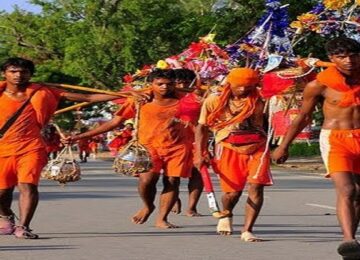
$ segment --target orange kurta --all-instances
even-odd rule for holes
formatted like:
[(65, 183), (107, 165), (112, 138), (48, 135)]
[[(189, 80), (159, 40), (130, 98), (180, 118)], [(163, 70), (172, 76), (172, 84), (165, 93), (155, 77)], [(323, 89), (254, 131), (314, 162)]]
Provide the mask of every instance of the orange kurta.
[[(36, 84), (32, 84), (27, 87), (26, 94), (28, 95), (36, 89), (39, 89), (32, 98), (30, 103), (24, 110), (14, 123), (0, 140), (0, 157), (23, 154), (27, 152), (39, 149), (45, 149), (45, 144), (41, 135), (41, 129), (49, 120), (56, 109), (61, 96), (61, 91), (50, 89)], [(10, 117), (19, 109), (23, 102), (15, 100), (3, 93), (2, 89), (4, 89), (5, 85), (4, 83), (0, 85), (0, 104), (1, 108), (0, 119), (0, 128), (4, 125), (7, 119)]]
[[(40, 173), (47, 161), (46, 146), (40, 133), (42, 128), (48, 121), (55, 111), (62, 92), (55, 90), (51, 90), (36, 84), (30, 84), (25, 91), (28, 96), (35, 90), (37, 90), (30, 102), (1, 139), (0, 137), (0, 163), (3, 167), (0, 168), (0, 189), (6, 189), (14, 186), (18, 183), (29, 183), (37, 185), (40, 177)], [(4, 82), (0, 82), (0, 105), (2, 113), (0, 115), (0, 128), (4, 125), (8, 118), (12, 116), (21, 106), (26, 101), (20, 102), (3, 93), (6, 86)]]
[[(189, 177), (192, 165), (192, 140), (194, 139), (189, 136), (190, 130), (182, 123), (177, 120), (181, 118), (180, 101), (168, 106), (162, 106), (152, 102), (146, 104), (141, 107), (138, 134), (139, 142), (147, 147), (152, 157), (154, 167), (153, 171), (158, 173), (162, 169), (164, 169), (166, 175), (176, 177)], [(132, 100), (127, 101), (116, 114), (126, 119), (132, 118), (136, 115)]]

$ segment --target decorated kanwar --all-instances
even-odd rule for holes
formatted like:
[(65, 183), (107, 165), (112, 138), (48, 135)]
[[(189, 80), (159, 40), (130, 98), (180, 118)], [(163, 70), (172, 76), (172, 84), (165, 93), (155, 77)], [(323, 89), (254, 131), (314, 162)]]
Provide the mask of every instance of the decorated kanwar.
[[(320, 254), (302, 251), (310, 245), (326, 244), (326, 254), (348, 260), (360, 260), (360, 243), (358, 236), (360, 211), (360, 0), (330, 0), (304, 1), (268, 0), (234, 1), (228, 0), (160, 1), (69, 1), (27, 1), (42, 8), (40, 14), (32, 13), (15, 6), (12, 14), (0, 8), (0, 70), (2, 78), (0, 86), (0, 234), (26, 240), (45, 238), (33, 221), (40, 199), (39, 193), (40, 178), (46, 179), (45, 189), (58, 189), (56, 198), (59, 202), (70, 189), (73, 193), (71, 203), (76, 206), (80, 197), (82, 205), (71, 211), (71, 231), (56, 231), (60, 238), (81, 234), (80, 238), (105, 240), (102, 253), (118, 247), (109, 242), (114, 237), (126, 243), (132, 239), (130, 253), (109, 257), (126, 259), (139, 258), (131, 252), (147, 254), (144, 259), (151, 259), (157, 241), (161, 241), (160, 259), (166, 258), (173, 242), (177, 254), (180, 244), (186, 250), (178, 257), (192, 259), (191, 244), (183, 243), (189, 234), (191, 243), (201, 246), (203, 241), (207, 250), (215, 248), (223, 258), (292, 259), (292, 243), (303, 259), (318, 259)], [(46, 210), (56, 204), (54, 221), (62, 228), (67, 203), (47, 203)], [(313, 159), (320, 165), (314, 173), (297, 168)], [(6, 247), (0, 246), (0, 251), (24, 250), (21, 245)], [(128, 209), (134, 210), (127, 221), (122, 220)], [(97, 202), (85, 215), (86, 203)], [(140, 232), (149, 222), (154, 228)], [(201, 254), (201, 259), (221, 257)], [(151, 237), (150, 243), (136, 240)], [(307, 207), (317, 207), (310, 214)], [(207, 206), (211, 214), (202, 213)], [(107, 170), (116, 174), (109, 178)]]

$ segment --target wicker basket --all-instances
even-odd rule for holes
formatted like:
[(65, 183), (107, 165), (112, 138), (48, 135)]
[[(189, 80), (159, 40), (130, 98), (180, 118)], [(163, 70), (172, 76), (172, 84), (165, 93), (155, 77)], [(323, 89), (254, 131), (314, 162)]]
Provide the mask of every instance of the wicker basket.
[(42, 173), (42, 177), (46, 179), (51, 180), (57, 181), (61, 184), (65, 184), (68, 182), (73, 182), (77, 181), (81, 179), (81, 172), (79, 164), (74, 160), (71, 150), (70, 146), (66, 146), (59, 154), (55, 159), (49, 161), (49, 162)]
[(134, 126), (134, 135), (132, 140), (120, 151), (118, 155), (114, 161), (113, 167), (116, 173), (132, 176), (137, 176), (142, 173), (147, 172), (152, 168), (152, 164), (151, 157), (147, 149), (142, 145), (138, 141), (138, 132), (140, 113), (140, 103), (136, 103), (135, 106), (136, 112)]
[(129, 142), (129, 144), (120, 151), (117, 157), (114, 161), (113, 167), (116, 173), (132, 176), (136, 176), (141, 173), (148, 172), (152, 167), (152, 163), (150, 155), (146, 148), (135, 140)]

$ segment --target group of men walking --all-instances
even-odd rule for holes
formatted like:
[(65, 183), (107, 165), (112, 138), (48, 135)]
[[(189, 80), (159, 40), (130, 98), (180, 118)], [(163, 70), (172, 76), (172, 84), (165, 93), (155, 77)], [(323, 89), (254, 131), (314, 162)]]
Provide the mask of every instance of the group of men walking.
[[(171, 210), (179, 211), (179, 187), (181, 178), (189, 178), (189, 203), (186, 214), (190, 216), (199, 216), (196, 206), (203, 188), (199, 171), (204, 164), (213, 166), (220, 178), (223, 216), (218, 223), (217, 232), (222, 235), (229, 235), (233, 232), (232, 225), (233, 211), (247, 183), (248, 189), (244, 223), (241, 232), (241, 240), (248, 242), (262, 241), (252, 231), (263, 204), (264, 187), (273, 184), (270, 168), (270, 152), (267, 145), (267, 134), (264, 128), (264, 102), (259, 93), (260, 77), (258, 72), (249, 68), (234, 68), (228, 74), (219, 94), (204, 95), (202, 88), (192, 88), (196, 74), (182, 70), (153, 70), (148, 77), (151, 86), (139, 95), (148, 99), (139, 107), (138, 141), (147, 148), (152, 161), (152, 169), (139, 175), (138, 191), (144, 206), (131, 217), (135, 224), (144, 224), (155, 209), (156, 184), (161, 177), (163, 184), (155, 225), (159, 228), (177, 228), (168, 218)], [(302, 107), (299, 115), (293, 122), (280, 146), (273, 151), (272, 157), (278, 163), (283, 163), (287, 160), (289, 146), (298, 133), (311, 122), (311, 115), (317, 102), (323, 102), (324, 121), (320, 138), (321, 151), (329, 176), (333, 181), (337, 196), (337, 214), (344, 238), (338, 249), (339, 254), (348, 259), (360, 259), (360, 246), (355, 237), (360, 218), (360, 131), (359, 95), (360, 91), (360, 45), (357, 41), (342, 37), (331, 40), (326, 47), (329, 58), (335, 65), (318, 74), (317, 78), (305, 87)], [(0, 164), (4, 166), (0, 170), (0, 233), (13, 234), (19, 238), (38, 238), (29, 228), (38, 200), (37, 187), (41, 170), (47, 162), (40, 131), (53, 114), (61, 98), (77, 101), (108, 101), (118, 97), (99, 94), (79, 94), (66, 92), (29, 82), (34, 70), (33, 62), (18, 58), (7, 59), (1, 68), (5, 80), (0, 86), (0, 104), (4, 109), (0, 117)], [(64, 143), (68, 144), (115, 129), (124, 121), (136, 115), (136, 93), (130, 92), (127, 100), (114, 115), (113, 119), (92, 130), (62, 139)], [(15, 185), (19, 188), (20, 224), (15, 226), (14, 215), (11, 209), (12, 196)], [(212, 155), (208, 151), (208, 132), (214, 133), (215, 149)], [(13, 114), (20, 114), (6, 129)]]

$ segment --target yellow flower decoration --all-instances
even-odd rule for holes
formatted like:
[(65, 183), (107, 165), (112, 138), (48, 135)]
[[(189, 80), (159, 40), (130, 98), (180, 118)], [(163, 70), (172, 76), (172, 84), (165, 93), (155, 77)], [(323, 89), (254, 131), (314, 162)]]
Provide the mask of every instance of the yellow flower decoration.
[(299, 21), (293, 21), (290, 25), (291, 28), (298, 29), (302, 29), (303, 28), (303, 24)]
[(163, 60), (159, 60), (156, 65), (157, 68), (162, 69), (167, 69), (169, 66), (167, 62)]
[(300, 22), (304, 24), (311, 22), (313, 22), (317, 20), (318, 18), (319, 17), (315, 14), (310, 13), (306, 13), (297, 17)]
[(256, 53), (260, 51), (261, 51), (259, 47), (245, 43), (239, 45), (239, 49), (243, 50), (250, 53)]
[(216, 35), (217, 34), (209, 34), (204, 37), (199, 38), (204, 42), (207, 43), (214, 43), (214, 39)]
[(355, 1), (357, 5), (360, 5), (360, 0), (357, 0)]
[[(351, 0), (323, 0), (323, 3), (327, 9), (336, 10), (342, 9), (344, 6), (351, 2)], [(359, 1), (360, 0), (356, 0), (358, 4)]]

